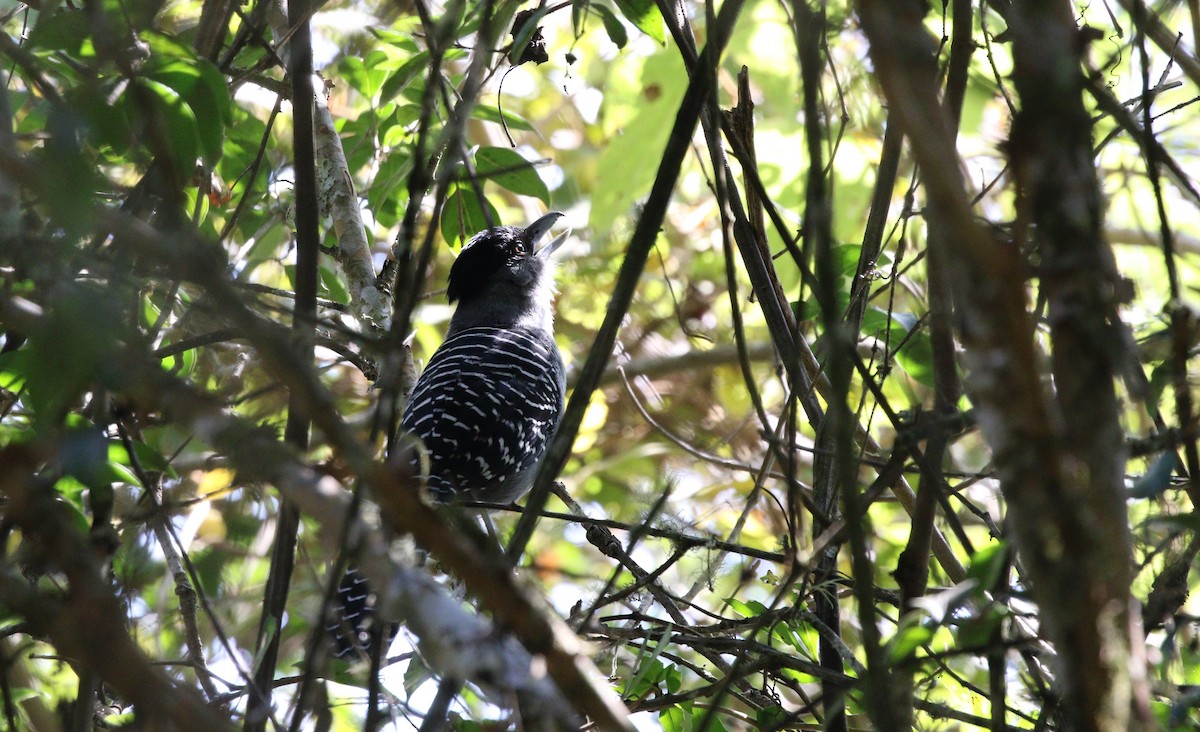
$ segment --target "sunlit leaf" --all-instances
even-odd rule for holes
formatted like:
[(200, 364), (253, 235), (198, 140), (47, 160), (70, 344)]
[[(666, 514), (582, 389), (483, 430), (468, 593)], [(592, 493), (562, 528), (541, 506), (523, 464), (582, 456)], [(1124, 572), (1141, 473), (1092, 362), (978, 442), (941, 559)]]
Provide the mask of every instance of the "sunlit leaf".
[(615, 0), (616, 4), (624, 16), (636, 27), (644, 33), (660, 43), (665, 43), (664, 23), (654, 0)]
[(549, 206), (549, 191), (531, 163), (511, 149), (496, 147), (485, 147), (476, 150), (476, 173), (482, 179), (490, 180), (518, 194), (537, 197)]
[(167, 150), (181, 173), (190, 173), (200, 154), (200, 130), (195, 114), (178, 92), (165, 84), (149, 78), (140, 78), (130, 84), (144, 92), (136, 98), (135, 103), (146, 102), (145, 108), (139, 107), (142, 134), (153, 140), (161, 133), (163, 141), (167, 143)]
[(934, 629), (921, 624), (913, 623), (902, 626), (888, 644), (890, 660), (894, 663), (900, 663), (913, 657), (921, 646), (931, 641), (934, 635)]
[(472, 111), (472, 116), (479, 119), (500, 124), (501, 120), (510, 130), (529, 131), (533, 130), (533, 126), (521, 116), (508, 110), (499, 111), (496, 107), (485, 104), (479, 104)]
[(154, 64), (145, 70), (146, 76), (162, 83), (175, 91), (192, 112), (195, 119), (204, 160), (211, 166), (221, 156), (225, 127), (232, 122), (232, 111), (227, 84), (219, 71), (205, 59), (171, 59)]
[(444, 240), (452, 245), (463, 242), (489, 226), (500, 224), (499, 214), (489, 201), (480, 199), (471, 187), (460, 187), (448, 197), (443, 209), (441, 223), (441, 230)]
[(596, 13), (600, 17), (606, 32), (612, 42), (619, 48), (624, 48), (628, 41), (628, 35), (623, 24), (610, 9), (601, 3), (596, 2), (588, 4), (589, 10)]
[(1009, 547), (1006, 541), (993, 541), (979, 548), (972, 557), (967, 572), (967, 577), (976, 581), (978, 586), (982, 590), (988, 590), (995, 587), (1009, 560)]

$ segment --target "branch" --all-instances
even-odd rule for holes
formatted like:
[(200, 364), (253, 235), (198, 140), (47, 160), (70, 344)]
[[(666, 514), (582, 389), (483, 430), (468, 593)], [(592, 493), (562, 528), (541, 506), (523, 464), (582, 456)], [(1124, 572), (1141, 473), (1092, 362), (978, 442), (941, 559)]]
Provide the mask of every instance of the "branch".
[[(612, 352), (620, 326), (631, 303), (641, 274), (661, 228), (682, 163), (691, 145), (692, 136), (713, 80), (708, 74), (693, 74), (681, 104), (648, 198), (639, 218), (623, 261), (601, 326), (580, 372), (579, 379), (526, 502), (528, 509), (515, 528), (507, 549), (509, 561), (515, 563), (522, 553), (532, 534), (539, 513), (544, 507), (554, 481), (565, 466), (591, 397), (599, 383)], [(728, 0), (722, 5), (720, 20), (704, 53), (719, 57), (742, 5), (742, 0)]]
[(379, 329), (387, 326), (389, 302), (377, 287), (373, 260), (355, 189), (342, 144), (328, 107), (327, 93), (331, 85), (326, 81), (326, 88), (315, 95), (315, 113), (313, 131), (317, 170), (318, 202), (322, 215), (331, 215), (337, 243), (334, 256), (347, 279), (352, 310), (369, 327)]
[[(295, 298), (291, 324), (296, 343), (296, 357), (309, 366), (313, 359), (314, 324), (316, 317), (320, 245), (313, 135), (315, 97), (313, 88), (311, 32), (309, 22), (310, 7), (307, 0), (288, 0), (288, 16), (294, 23), (294, 34), (287, 45), (288, 72), (292, 93), (296, 220)], [(254, 682), (262, 695), (252, 695), (246, 718), (246, 732), (262, 731), (270, 714), (271, 689), (276, 667), (286, 608), (295, 561), (295, 550), (300, 517), (298, 508), (286, 499), (280, 505), (256, 643), (257, 666), (254, 670)], [(291, 392), (288, 399), (285, 439), (300, 450), (308, 449), (312, 406), (302, 395)]]
[[(1143, 0), (1118, 0), (1121, 6), (1129, 13), (1140, 30), (1148, 35), (1161, 50), (1178, 63), (1180, 67), (1196, 87), (1200, 85), (1200, 62), (1192, 49), (1188, 49), (1181, 41), (1180, 34), (1168, 27), (1155, 13), (1150, 13)], [(1200, 42), (1199, 37), (1195, 41)]]

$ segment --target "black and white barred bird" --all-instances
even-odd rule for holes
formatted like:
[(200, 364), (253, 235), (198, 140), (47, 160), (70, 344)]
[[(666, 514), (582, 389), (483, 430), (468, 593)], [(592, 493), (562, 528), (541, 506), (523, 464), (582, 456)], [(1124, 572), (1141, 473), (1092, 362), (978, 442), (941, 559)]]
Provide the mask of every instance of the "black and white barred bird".
[[(524, 228), (500, 225), (480, 232), (465, 245), (449, 274), (448, 299), (457, 306), (444, 339), (415, 385), (401, 420), (401, 428), (421, 439), (429, 457), (428, 488), (435, 499), (443, 503), (459, 498), (501, 503), (514, 501), (529, 490), (562, 414), (565, 397), (565, 370), (553, 336), (554, 272), (550, 256), (566, 237), (560, 236), (538, 251), (534, 246), (563, 214), (553, 211)], [(362, 575), (351, 569), (342, 580), (335, 609), (335, 621), (330, 627), (338, 657), (366, 647), (366, 629), (374, 599)]]

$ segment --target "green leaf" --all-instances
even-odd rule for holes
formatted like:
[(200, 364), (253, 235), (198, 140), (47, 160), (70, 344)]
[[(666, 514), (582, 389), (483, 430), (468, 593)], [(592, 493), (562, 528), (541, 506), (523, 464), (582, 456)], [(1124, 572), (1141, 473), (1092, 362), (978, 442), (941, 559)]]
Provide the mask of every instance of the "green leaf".
[(421, 51), (405, 62), (388, 77), (381, 86), (379, 94), (379, 103), (385, 103), (390, 102), (412, 83), (427, 66), (429, 59), (428, 51)]
[[(161, 130), (165, 135), (169, 153), (174, 160), (180, 174), (190, 175), (200, 154), (200, 130), (195, 114), (177, 91), (162, 82), (148, 78), (138, 78), (131, 86), (131, 92), (135, 85), (142, 93), (132, 106), (140, 107), (136, 102), (144, 99), (149, 102), (150, 112), (155, 119), (143, 119), (146, 135), (153, 135), (154, 125), (161, 125)], [(144, 115), (146, 110), (138, 110)]]
[(607, 7), (599, 3), (591, 3), (589, 6), (591, 10), (599, 15), (607, 34), (614, 44), (619, 48), (624, 48), (628, 41), (628, 36), (624, 25), (616, 15)]
[(995, 541), (979, 549), (972, 555), (967, 572), (967, 578), (976, 580), (981, 590), (988, 590), (994, 587), (999, 580), (1002, 573), (1007, 565), (1008, 545), (1006, 541)]
[(403, 686), (409, 695), (413, 694), (418, 687), (433, 677), (432, 673), (420, 656), (416, 656), (410, 661), (404, 675)]
[[(143, 442), (133, 442), (134, 452), (142, 469), (163, 472), (172, 477), (178, 476), (165, 457)], [(132, 466), (132, 460), (123, 442), (115, 439), (108, 441), (107, 462), (123, 466)]]
[(920, 383), (932, 387), (934, 383), (934, 378), (932, 362), (932, 346), (927, 334), (923, 332), (916, 332), (911, 335), (896, 354), (896, 360), (902, 369)]
[(653, 0), (615, 0), (616, 4), (626, 18), (637, 28), (661, 44), (665, 44), (665, 36), (663, 20)]
[(723, 599), (727, 605), (746, 618), (756, 617), (767, 611), (767, 607), (757, 601), (744, 601), (732, 597)]
[(499, 214), (489, 201), (485, 199), (481, 201), (473, 189), (462, 186), (449, 196), (443, 208), (441, 222), (441, 232), (444, 240), (453, 247), (456, 243), (464, 242), (475, 234), (490, 226), (500, 224)]
[(320, 282), (322, 286), (322, 294), (330, 300), (344, 305), (349, 304), (350, 298), (349, 293), (345, 285), (340, 279), (337, 273), (331, 268), (327, 266), (319, 266)]
[(71, 90), (66, 96), (70, 106), (78, 112), (87, 123), (89, 141), (93, 147), (100, 149), (106, 146), (119, 155), (127, 152), (132, 141), (132, 130), (126, 112), (124, 98), (111, 99), (111, 89), (88, 85)]
[(389, 28), (385, 28), (374, 26), (367, 27), (369, 33), (388, 45), (403, 51), (415, 53), (419, 50), (419, 47), (410, 34)]
[(88, 19), (85, 13), (66, 10), (40, 12), (36, 26), (32, 30), (25, 45), (26, 51), (59, 51), (69, 54), (76, 54), (84, 47), (84, 41), (90, 36)]
[(903, 625), (889, 643), (890, 658), (893, 663), (898, 663), (912, 658), (921, 646), (931, 641), (934, 635), (934, 630), (922, 624), (914, 623), (910, 625)]
[(225, 128), (233, 121), (232, 105), (225, 77), (206, 59), (190, 58), (186, 59), (171, 59), (148, 66), (146, 76), (162, 83), (174, 90), (191, 110), (196, 120), (200, 145), (205, 162), (211, 166), (221, 157)]
[(506, 110), (502, 112), (495, 107), (487, 104), (479, 104), (472, 109), (472, 116), (478, 119), (499, 124), (504, 124), (511, 130), (531, 131), (534, 127), (522, 117)]
[[(193, 374), (197, 361), (197, 350), (192, 348), (175, 355), (165, 357), (161, 360), (161, 364), (165, 371), (182, 376), (187, 376)], [(171, 341), (164, 340), (163, 345), (170, 345)]]
[(58, 505), (66, 507), (68, 516), (76, 531), (82, 535), (87, 535), (90, 529), (89, 520), (82, 507), (83, 495), (87, 487), (71, 476), (66, 476), (56, 481), (54, 488), (59, 493), (63, 500), (59, 501)]
[(537, 173), (532, 164), (518, 153), (508, 148), (496, 147), (484, 147), (477, 150), (475, 156), (476, 172), (479, 177), (491, 180), (513, 192), (522, 195), (535, 196), (549, 206), (549, 192), (545, 183)]
[(407, 178), (412, 168), (412, 159), (407, 148), (402, 147), (391, 150), (378, 168), (374, 182), (367, 193), (368, 207), (373, 213), (378, 223), (386, 227), (394, 226), (402, 214), (403, 206), (407, 199)]
[(687, 702), (666, 709), (660, 712), (659, 720), (663, 732), (692, 732), (692, 724), (693, 706), (691, 702)]
[(756, 723), (756, 729), (780, 729), (789, 719), (789, 715), (782, 707), (775, 706), (757, 710), (755, 717)]
[[(652, 649), (648, 658), (639, 658), (636, 675), (628, 682), (622, 696), (626, 698), (641, 698), (659, 679), (664, 669), (663, 664), (657, 659), (663, 650), (668, 647), (672, 636), (672, 625), (665, 624)], [(644, 647), (640, 656), (645, 654)]]
[(31, 353), (27, 348), (0, 354), (0, 389), (16, 392), (23, 388), (33, 363), (33, 358)]
[(990, 602), (979, 616), (969, 618), (959, 623), (957, 633), (957, 644), (964, 648), (979, 648), (985, 646), (993, 641), (1003, 622), (1012, 615), (1007, 608)]
[(119, 300), (114, 294), (99, 287), (75, 283), (67, 286), (44, 306), (46, 315), (28, 335), (32, 361), (28, 376), (27, 393), (38, 424), (57, 423), (81, 394), (87, 385), (120, 377), (109, 368), (108, 356), (120, 345), (125, 330)]
[(832, 259), (835, 272), (844, 277), (852, 277), (856, 274), (861, 253), (861, 245), (853, 244), (841, 244), (833, 247), (830, 253)]
[(341, 60), (338, 70), (340, 76), (351, 87), (370, 100), (374, 100), (374, 95), (378, 88), (372, 76), (363, 59), (357, 56), (346, 56)]
[(599, 238), (608, 235), (616, 222), (628, 219), (632, 208), (649, 192), (657, 167), (646, 162), (660, 160), (686, 87), (677, 82), (687, 74), (678, 53), (664, 52), (644, 59), (637, 82), (641, 97), (628, 118), (615, 123), (611, 136), (605, 143), (596, 165), (596, 180), (588, 223)]
[(50, 209), (57, 225), (64, 228), (69, 239), (79, 235), (90, 226), (97, 190), (102, 190), (100, 176), (93, 161), (86, 155), (81, 141), (86, 133), (78, 116), (64, 105), (53, 105), (47, 118), (43, 132), (50, 135), (41, 148), (33, 151), (34, 163), (31, 170), (42, 174), (35, 180)]

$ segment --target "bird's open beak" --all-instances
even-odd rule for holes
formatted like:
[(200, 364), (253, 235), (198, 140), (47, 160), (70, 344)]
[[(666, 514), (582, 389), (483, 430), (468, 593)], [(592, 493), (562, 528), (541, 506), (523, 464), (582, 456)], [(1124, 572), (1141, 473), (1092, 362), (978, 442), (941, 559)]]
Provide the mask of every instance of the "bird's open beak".
[[(529, 225), (526, 229), (531, 243), (536, 243), (543, 235), (547, 233), (564, 213), (554, 211), (546, 214)], [(543, 258), (547, 258), (562, 245), (570, 233), (569, 229), (554, 237), (551, 241), (537, 250), (535, 256)]]

